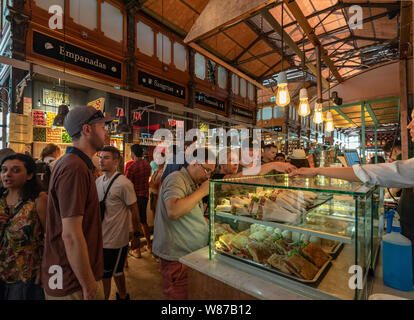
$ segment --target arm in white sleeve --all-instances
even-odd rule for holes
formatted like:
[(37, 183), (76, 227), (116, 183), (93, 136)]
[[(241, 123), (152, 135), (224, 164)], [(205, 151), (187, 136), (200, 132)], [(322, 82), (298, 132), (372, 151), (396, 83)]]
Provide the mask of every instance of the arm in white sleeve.
[(396, 161), (392, 163), (387, 163), (363, 165), (355, 165), (352, 167), (356, 176), (363, 182), (373, 185), (378, 185), (391, 188), (409, 188), (414, 187), (414, 158), (408, 160)]

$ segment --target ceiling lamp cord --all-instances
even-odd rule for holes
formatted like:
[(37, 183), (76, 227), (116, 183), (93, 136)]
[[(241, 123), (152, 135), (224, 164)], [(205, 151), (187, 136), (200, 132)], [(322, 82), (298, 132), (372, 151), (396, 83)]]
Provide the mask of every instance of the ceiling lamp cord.
[(278, 84), (277, 82), (278, 89), (276, 97), (276, 105), (282, 107), (289, 105), (290, 101), (290, 95), (289, 95), (287, 79), (286, 72), (283, 71), (284, 53), (283, 51), (284, 47), (284, 29), (283, 31), (284, 25), (283, 21), (284, 13), (283, 3), (282, 1), (281, 22), (282, 24), (281, 29), (282, 27), (281, 36), (281, 71), (278, 76)]
[[(328, 83), (328, 111), (326, 114), (326, 125), (325, 129), (327, 132), (331, 132), (334, 131), (333, 117), (332, 113), (330, 109), (331, 105), (330, 94), (330, 80)], [(329, 71), (329, 80), (330, 78), (330, 69)]]
[(305, 87), (306, 80), (305, 61), (306, 57), (305, 53), (304, 42), (303, 43), (303, 59), (302, 57), (303, 63), (303, 67), (304, 87), (300, 90), (299, 105), (298, 112), (299, 116), (304, 117), (308, 116), (310, 113), (310, 107), (308, 99), (308, 93), (306, 88)]

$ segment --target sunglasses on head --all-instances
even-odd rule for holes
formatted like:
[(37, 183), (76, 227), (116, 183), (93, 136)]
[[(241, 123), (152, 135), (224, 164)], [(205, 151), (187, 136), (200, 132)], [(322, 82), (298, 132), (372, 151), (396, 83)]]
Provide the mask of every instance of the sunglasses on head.
[(104, 118), (104, 114), (99, 110), (96, 110), (98, 111), (94, 113), (84, 124), (88, 124), (92, 121), (97, 119), (101, 119)]

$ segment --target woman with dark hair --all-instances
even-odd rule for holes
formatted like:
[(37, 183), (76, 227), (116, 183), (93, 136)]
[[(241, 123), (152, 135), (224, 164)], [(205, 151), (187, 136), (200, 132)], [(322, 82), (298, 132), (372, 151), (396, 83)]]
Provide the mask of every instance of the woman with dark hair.
[(29, 156), (21, 154), (15, 154), (7, 157), (1, 162), (1, 178), (3, 186), (0, 190), (0, 300), (35, 300), (44, 299), (44, 294), (40, 284), (40, 273), (43, 245), (43, 235), (45, 228), (45, 222), (47, 203), (47, 194), (40, 192), (40, 186), (37, 181), (35, 170), (36, 166), (34, 160)]
[(47, 144), (45, 148), (42, 151), (40, 156), (42, 161), (48, 164), (56, 160), (60, 157), (61, 153), (60, 147), (55, 144), (51, 143), (49, 144)]

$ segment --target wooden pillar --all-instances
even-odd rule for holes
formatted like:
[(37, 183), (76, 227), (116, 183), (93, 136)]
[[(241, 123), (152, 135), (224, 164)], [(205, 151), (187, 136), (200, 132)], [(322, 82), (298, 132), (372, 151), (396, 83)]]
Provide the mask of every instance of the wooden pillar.
[(230, 119), (232, 115), (233, 104), (233, 100), (232, 81), (232, 72), (228, 70), (227, 71), (227, 89), (228, 93), (227, 104), (228, 106), (227, 111), (227, 115)]
[(410, 46), (412, 52), (412, 41), (410, 31), (412, 28), (412, 1), (400, 1), (400, 8), (401, 15), (400, 22), (400, 42), (399, 46), (400, 56), (400, 115), (402, 157), (403, 160), (408, 159), (408, 151), (409, 147), (407, 126), (408, 122), (408, 86), (407, 75), (409, 71), (407, 69), (407, 60), (410, 50)]
[(403, 58), (400, 62), (400, 113), (401, 119), (400, 117), (401, 136), (402, 158), (404, 160), (408, 159), (408, 132), (407, 128), (408, 120), (408, 113), (407, 80), (407, 60)]
[[(188, 50), (189, 62), (189, 71), (190, 79), (188, 83), (188, 107), (191, 108), (195, 108), (196, 83), (195, 82), (195, 50), (189, 46)], [(193, 128), (195, 123), (191, 120), (186, 119), (185, 122), (185, 130), (188, 130)], [(193, 118), (193, 114), (187, 113), (186, 112), (184, 116)]]

